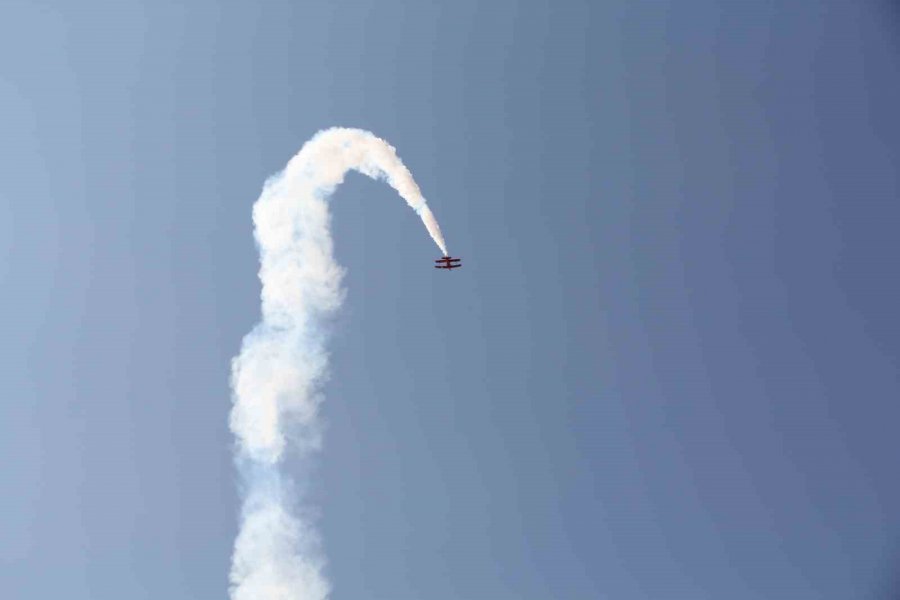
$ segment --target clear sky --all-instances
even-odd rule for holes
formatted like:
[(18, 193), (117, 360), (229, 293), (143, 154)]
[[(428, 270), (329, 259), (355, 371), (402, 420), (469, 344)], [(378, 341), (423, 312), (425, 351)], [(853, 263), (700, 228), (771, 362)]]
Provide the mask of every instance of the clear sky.
[(347, 268), (348, 302), (334, 325), (325, 446), (313, 474), (301, 475), (316, 500), (334, 599), (894, 599), (900, 591), (900, 482), (897, 476), (900, 411), (900, 235), (900, 9), (892, 2), (797, 1), (405, 2), (24, 2), (10, 0), (0, 6), (0, 321), (3, 374), (0, 385), (0, 595), (7, 599), (224, 599), (239, 502), (230, 455), (228, 363), (260, 313), (250, 209), (262, 186), (316, 130), (336, 124), (368, 129), (391, 142), (414, 174), (464, 268), (447, 274), (430, 268), (437, 252), (414, 213), (385, 185), (351, 174), (332, 202), (337, 257)]

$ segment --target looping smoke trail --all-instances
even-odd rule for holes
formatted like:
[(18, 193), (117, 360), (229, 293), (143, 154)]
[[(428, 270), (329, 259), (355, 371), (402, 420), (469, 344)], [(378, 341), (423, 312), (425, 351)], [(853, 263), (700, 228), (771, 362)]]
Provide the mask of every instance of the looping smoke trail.
[(232, 363), (233, 406), (229, 422), (236, 439), (236, 461), (245, 486), (240, 530), (235, 543), (230, 579), (232, 600), (318, 600), (328, 597), (329, 585), (322, 573), (323, 559), (311, 520), (298, 513), (296, 495), (291, 482), (278, 469), (285, 452), (287, 435), (302, 457), (319, 448), (322, 435), (317, 416), (321, 397), (318, 391), (328, 371), (322, 320), (341, 306), (344, 294), (341, 285), (343, 270), (334, 260), (327, 199), (351, 169), (373, 178), (386, 180), (420, 216), (432, 238), (446, 256), (446, 246), (437, 223), (412, 176), (391, 146), (366, 130), (335, 128), (319, 132), (290, 160), (285, 170), (267, 181), (253, 209), (255, 236), (260, 252), (262, 292), (262, 320), (243, 340), (241, 351)]

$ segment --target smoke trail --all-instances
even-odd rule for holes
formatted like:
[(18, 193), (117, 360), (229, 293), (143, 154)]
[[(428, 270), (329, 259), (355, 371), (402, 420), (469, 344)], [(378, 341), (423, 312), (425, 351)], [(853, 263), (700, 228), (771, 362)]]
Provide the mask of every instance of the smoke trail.
[(334, 261), (327, 199), (351, 168), (372, 178), (386, 180), (420, 216), (432, 238), (446, 256), (447, 251), (440, 229), (411, 175), (391, 146), (366, 130), (332, 128), (318, 133), (290, 160), (285, 170), (267, 181), (253, 209), (255, 236), (260, 252), (262, 292), (262, 320), (243, 340), (241, 351), (232, 364), (233, 407), (229, 422), (236, 439), (236, 461), (245, 486), (240, 530), (235, 543), (230, 579), (232, 600), (314, 600), (327, 598), (330, 587), (322, 574), (323, 560), (310, 519), (297, 512), (296, 494), (291, 483), (279, 470), (288, 438), (303, 457), (320, 447), (320, 427), (317, 417), (321, 397), (318, 390), (328, 371), (322, 320), (342, 305), (342, 268)]

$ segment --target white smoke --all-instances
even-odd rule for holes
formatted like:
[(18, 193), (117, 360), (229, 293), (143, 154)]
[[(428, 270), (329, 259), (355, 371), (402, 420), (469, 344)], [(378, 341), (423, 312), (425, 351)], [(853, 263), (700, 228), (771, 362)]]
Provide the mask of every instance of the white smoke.
[(231, 571), (231, 599), (236, 600), (315, 600), (327, 598), (330, 588), (322, 573), (323, 560), (311, 520), (297, 513), (298, 501), (290, 483), (279, 471), (288, 438), (302, 457), (319, 447), (321, 434), (317, 415), (321, 397), (318, 391), (327, 373), (328, 357), (324, 346), (323, 319), (340, 307), (344, 295), (341, 285), (343, 270), (334, 260), (327, 200), (350, 169), (376, 179), (385, 179), (419, 215), (444, 256), (448, 253), (438, 225), (413, 178), (390, 145), (365, 130), (334, 128), (317, 133), (289, 162), (285, 170), (268, 181), (253, 208), (256, 241), (260, 252), (262, 292), (262, 321), (244, 338), (240, 354), (232, 360), (233, 407), (229, 422), (236, 439), (236, 460), (246, 485), (240, 531), (236, 540)]

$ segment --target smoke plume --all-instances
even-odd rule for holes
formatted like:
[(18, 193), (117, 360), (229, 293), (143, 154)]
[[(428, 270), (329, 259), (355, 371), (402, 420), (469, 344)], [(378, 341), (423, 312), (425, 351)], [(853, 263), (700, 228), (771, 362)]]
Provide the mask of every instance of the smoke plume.
[(328, 597), (329, 585), (322, 572), (324, 562), (311, 518), (303, 513), (294, 484), (279, 469), (289, 442), (302, 459), (320, 447), (321, 433), (317, 414), (322, 399), (319, 390), (328, 370), (323, 320), (341, 306), (344, 294), (341, 284), (343, 269), (334, 261), (328, 199), (350, 169), (389, 183), (418, 215), (444, 255), (448, 253), (438, 225), (413, 178), (390, 145), (365, 130), (334, 128), (317, 133), (289, 162), (284, 171), (268, 180), (253, 209), (255, 236), (259, 248), (262, 319), (244, 339), (240, 354), (233, 359), (231, 383), (234, 401), (229, 423), (236, 439), (236, 460), (244, 485), (240, 530), (236, 540), (230, 576), (231, 600), (319, 600)]

